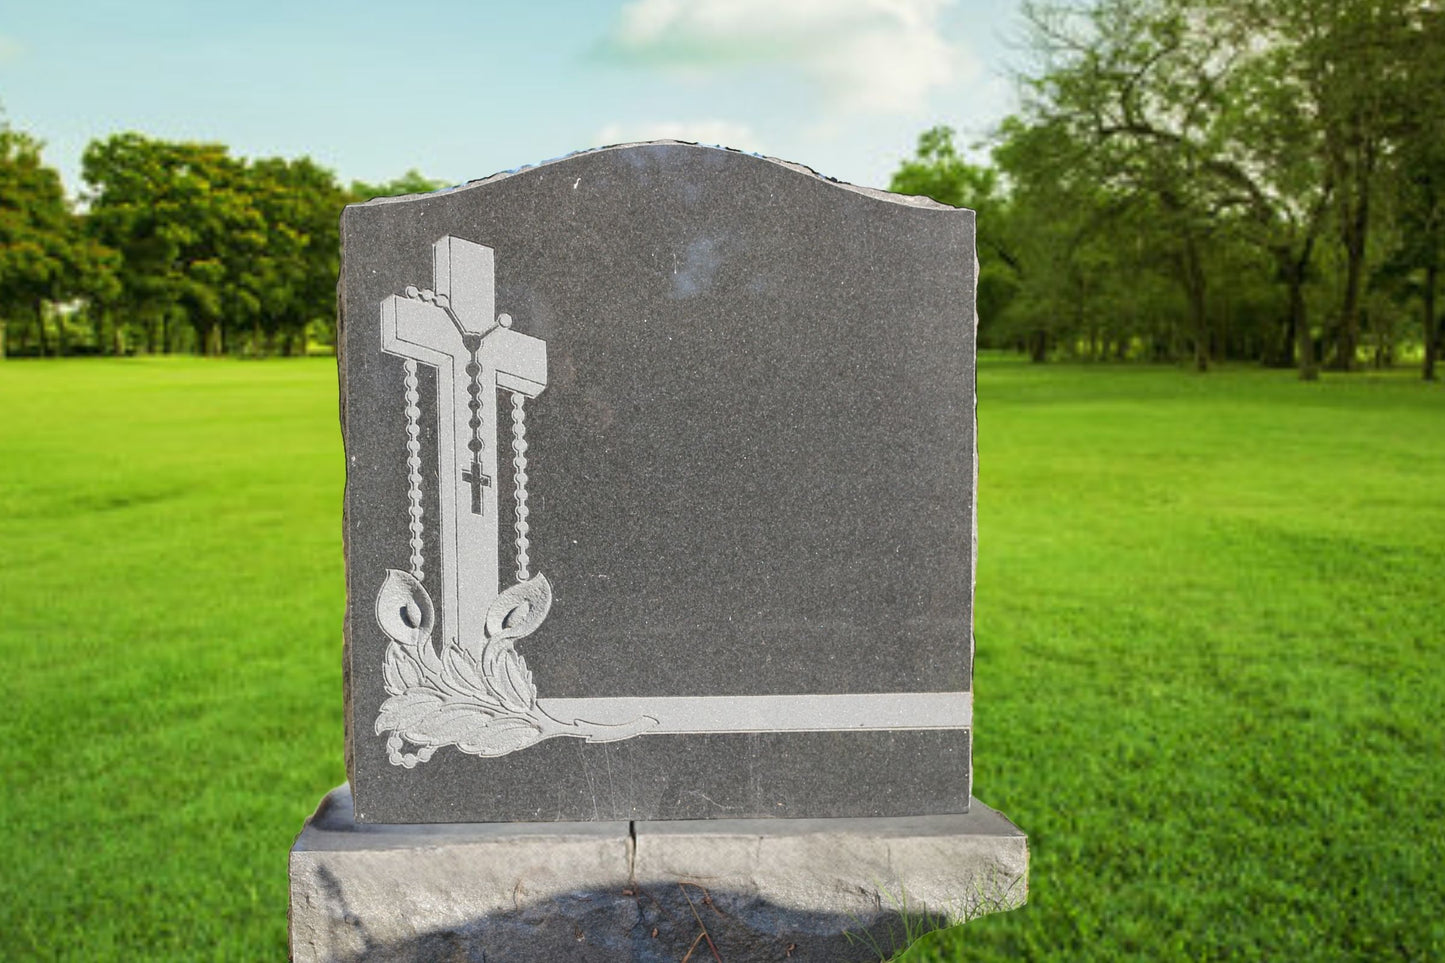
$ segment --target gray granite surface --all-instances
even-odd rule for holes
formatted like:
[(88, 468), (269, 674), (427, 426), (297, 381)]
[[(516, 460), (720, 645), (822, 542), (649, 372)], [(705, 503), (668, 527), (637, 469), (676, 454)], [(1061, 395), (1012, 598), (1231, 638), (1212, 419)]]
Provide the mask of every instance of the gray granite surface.
[[(968, 717), (934, 725), (856, 725), (830, 731), (768, 731), (798, 723), (786, 706), (748, 731), (683, 732), (666, 719), (616, 742), (586, 741), (553, 700), (935, 693), (971, 692), (975, 469), (973, 213), (844, 187), (791, 165), (722, 149), (666, 143), (591, 151), (442, 193), (350, 206), (342, 219), (341, 374), (347, 469), (347, 761), (361, 823), (907, 815), (966, 811), (971, 791)], [(484, 329), (478, 364), (477, 472), (469, 472), (465, 407), (449, 436), (437, 419), (456, 371), (420, 364), (415, 375), (417, 483), (408, 478), (407, 362), (383, 348), (386, 310), (396, 313), (395, 331), (440, 319), (428, 289), (451, 291), (456, 324)], [(463, 706), (440, 684), (413, 699), (429, 651), (443, 663), (450, 642), (475, 690), (502, 694)], [(518, 565), (515, 451), (509, 447), (513, 391), (524, 401), (527, 586), (511, 574)], [(447, 576), (437, 561), (451, 542), (463, 567), (492, 552), (449, 619)], [(521, 595), (483, 632), (487, 601), (516, 582)], [(480, 247), (490, 253), (492, 277), (464, 281)], [(454, 514), (472, 528), (445, 529), (442, 493), (457, 491)], [(452, 242), (449, 282), (435, 245)], [(414, 584), (390, 571), (422, 571)]]

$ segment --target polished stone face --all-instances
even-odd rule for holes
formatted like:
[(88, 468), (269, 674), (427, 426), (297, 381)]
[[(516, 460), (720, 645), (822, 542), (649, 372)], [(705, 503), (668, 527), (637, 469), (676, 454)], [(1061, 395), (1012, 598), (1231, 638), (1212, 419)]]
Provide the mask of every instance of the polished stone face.
[(975, 468), (973, 213), (838, 185), (794, 166), (720, 149), (665, 143), (595, 150), (438, 194), (351, 206), (342, 218), (341, 375), (347, 466), (347, 756), (359, 822), (595, 820), (894, 815), (966, 812), (969, 795)]

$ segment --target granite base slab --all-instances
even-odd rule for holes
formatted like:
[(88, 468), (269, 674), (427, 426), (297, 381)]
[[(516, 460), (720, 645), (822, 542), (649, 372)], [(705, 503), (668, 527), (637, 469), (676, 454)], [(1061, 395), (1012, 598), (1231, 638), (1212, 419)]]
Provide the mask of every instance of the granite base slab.
[(931, 928), (1022, 905), (1027, 895), (1028, 851), (1026, 836), (1001, 814), (973, 799), (967, 814), (919, 817), (648, 822), (357, 825), (348, 785), (328, 793), (300, 833), (290, 854), (290, 951), (296, 963), (467, 961), (531, 963), (538, 961), (675, 961), (685, 959), (824, 961), (875, 960), (897, 951), (925, 919)]

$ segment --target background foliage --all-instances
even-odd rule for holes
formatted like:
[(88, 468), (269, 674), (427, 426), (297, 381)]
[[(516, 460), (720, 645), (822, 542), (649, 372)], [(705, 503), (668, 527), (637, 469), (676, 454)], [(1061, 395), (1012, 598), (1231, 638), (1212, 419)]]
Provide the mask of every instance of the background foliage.
[(213, 355), (291, 355), (334, 345), (335, 285), (339, 267), (338, 215), (345, 204), (381, 196), (434, 190), (444, 185), (411, 171), (390, 183), (339, 185), (334, 175), (307, 158), (236, 159), (223, 145), (168, 142), (130, 132), (91, 142), (82, 157), (83, 191), (77, 200), (66, 199), (57, 172), (42, 163), (39, 144), (25, 134), (0, 125), (0, 357), (82, 354), (166, 354), (182, 350)]
[[(1421, 0), (1031, 0), (1025, 4), (1031, 64), (1019, 74), (1024, 106), (989, 138), (987, 162), (970, 162), (947, 127), (928, 129), (890, 187), (977, 210), (981, 260), (979, 303), (983, 344), (1021, 350), (1038, 362), (1055, 357), (1186, 362), (1200, 370), (1225, 359), (1294, 367), (1308, 380), (1324, 365), (1342, 370), (1412, 361), (1431, 379), (1445, 341), (1445, 320), (1436, 306), (1445, 240), (1445, 11)], [(348, 201), (442, 187), (413, 170), (389, 183), (342, 185), (307, 158), (242, 160), (219, 145), (172, 143), (127, 133), (91, 143), (83, 155), (84, 191), (70, 202), (27, 134), (0, 127), (0, 355), (168, 353), (292, 354), (333, 343), (338, 210)]]
[(996, 132), (988, 165), (964, 162), (947, 127), (929, 130), (891, 183), (894, 190), (923, 194), (979, 211), (981, 337), (988, 343), (1019, 348), (1038, 361), (1057, 354), (1094, 359), (1186, 360), (1202, 371), (1217, 360), (1244, 359), (1298, 367), (1302, 378), (1314, 378), (1322, 362), (1340, 370), (1416, 356), (1430, 379), (1445, 333), (1435, 306), (1445, 229), (1445, 20), (1438, 5), (1398, 0), (1096, 0), (1088, 5), (1040, 2), (1025, 4), (1035, 65), (1023, 75), (1024, 109)]

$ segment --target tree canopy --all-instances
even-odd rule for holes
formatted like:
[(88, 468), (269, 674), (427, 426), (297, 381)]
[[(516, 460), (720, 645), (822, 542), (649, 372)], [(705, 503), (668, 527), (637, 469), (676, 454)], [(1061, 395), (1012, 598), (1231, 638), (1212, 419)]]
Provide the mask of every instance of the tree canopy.
[(39, 353), (63, 352), (66, 348), (64, 328), (57, 329), (58, 343), (51, 343), (41, 322), (47, 306), (86, 296), (108, 296), (113, 290), (116, 265), (115, 253), (93, 242), (82, 229), (82, 222), (65, 198), (58, 172), (42, 163), (40, 142), (0, 122), (0, 358), (7, 352), (9, 324), (16, 320), (28, 321), (37, 328)]
[[(1217, 361), (1246, 360), (1294, 368), (1310, 379), (1325, 365), (1341, 369), (1417, 358), (1425, 378), (1434, 378), (1445, 336), (1437, 295), (1445, 256), (1445, 9), (1419, 0), (1025, 0), (1033, 66), (1021, 74), (1022, 107), (989, 138), (987, 156), (971, 155), (942, 125), (925, 131), (890, 187), (978, 211), (980, 343), (1017, 348), (1038, 362), (1057, 357), (1175, 362), (1206, 370)], [(413, 169), (390, 181), (344, 185), (309, 158), (237, 158), (224, 145), (172, 142), (129, 132), (94, 141), (84, 150), (82, 194), (69, 200), (35, 139), (0, 122), (0, 354), (168, 352), (293, 353), (333, 342), (339, 210), (347, 202), (445, 187)]]
[(308, 158), (239, 158), (222, 145), (166, 141), (128, 132), (91, 142), (82, 155), (83, 190), (76, 201), (66, 198), (58, 172), (43, 163), (40, 142), (0, 124), (0, 358), (8, 354), (118, 353), (187, 351), (257, 355), (300, 353), (310, 344), (328, 345), (334, 342), (335, 287), (339, 264), (339, 214), (346, 203), (394, 194), (432, 190), (442, 185), (413, 170), (390, 182), (342, 187), (332, 173)]
[(1445, 334), (1435, 306), (1441, 247), (1441, 188), (1445, 175), (1445, 15), (1437, 7), (1404, 0), (1095, 0), (1086, 4), (1025, 3), (1036, 67), (1023, 76), (1024, 107), (992, 137), (989, 163), (969, 164), (960, 157), (947, 127), (928, 130), (894, 176), (892, 188), (979, 210), (981, 338), (1026, 350), (1037, 360), (1063, 355), (1187, 360), (1202, 371), (1219, 358), (1297, 365), (1303, 378), (1314, 378), (1321, 363), (1345, 370), (1417, 348), (1430, 378)]

